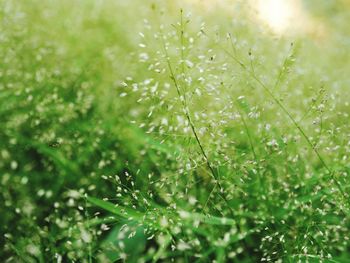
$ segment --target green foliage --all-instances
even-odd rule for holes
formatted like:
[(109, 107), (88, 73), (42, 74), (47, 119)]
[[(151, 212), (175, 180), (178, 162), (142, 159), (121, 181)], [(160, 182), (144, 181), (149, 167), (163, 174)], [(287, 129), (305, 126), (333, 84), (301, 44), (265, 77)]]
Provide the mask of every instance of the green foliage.
[(208, 10), (197, 5), (178, 1), (97, 1), (93, 0), (61, 1), (0, 1), (0, 248), (0, 259), (4, 262), (319, 262), (348, 262), (350, 257), (349, 233), (350, 227), (349, 166), (349, 103), (347, 97), (349, 82), (349, 7), (346, 1), (320, 3), (314, 9), (311, 1), (304, 1), (311, 15), (319, 19), (327, 29), (321, 37), (310, 34), (275, 36), (262, 25), (253, 21), (249, 4), (244, 1), (232, 1)]

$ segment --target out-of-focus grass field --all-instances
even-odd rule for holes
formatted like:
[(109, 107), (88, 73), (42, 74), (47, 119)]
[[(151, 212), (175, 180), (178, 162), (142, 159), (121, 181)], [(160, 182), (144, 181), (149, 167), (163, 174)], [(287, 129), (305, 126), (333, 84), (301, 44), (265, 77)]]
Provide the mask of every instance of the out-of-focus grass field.
[(350, 108), (349, 104), (350, 72), (350, 5), (348, 1), (291, 0), (286, 8), (280, 1), (222, 1), (61, 0), (0, 0), (0, 262), (350, 262), (350, 178)]

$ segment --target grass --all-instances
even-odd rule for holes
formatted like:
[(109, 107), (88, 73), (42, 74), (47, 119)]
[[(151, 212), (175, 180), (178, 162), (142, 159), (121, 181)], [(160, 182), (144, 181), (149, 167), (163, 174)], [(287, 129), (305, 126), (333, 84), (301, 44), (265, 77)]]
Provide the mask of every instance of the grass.
[(230, 1), (207, 10), (194, 3), (175, 1), (74, 1), (0, 1), (0, 205), (0, 259), (5, 262), (346, 262), (350, 260), (349, 232), (349, 103), (346, 95), (349, 84), (349, 7), (346, 1), (327, 2), (303, 1), (307, 12), (323, 26), (321, 35), (307, 33), (275, 35), (262, 23), (258, 23), (251, 18), (250, 7), (246, 2)]

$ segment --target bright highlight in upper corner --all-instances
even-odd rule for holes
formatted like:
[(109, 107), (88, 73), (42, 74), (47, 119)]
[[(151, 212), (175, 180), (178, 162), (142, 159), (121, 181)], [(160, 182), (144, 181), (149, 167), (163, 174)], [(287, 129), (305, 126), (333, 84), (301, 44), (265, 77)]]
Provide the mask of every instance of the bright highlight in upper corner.
[(217, 7), (224, 8), (228, 15), (233, 15), (233, 9), (229, 9), (230, 4), (237, 2), (246, 3), (250, 11), (248, 15), (257, 23), (262, 23), (274, 33), (278, 35), (306, 35), (304, 34), (321, 37), (324, 33), (324, 28), (322, 23), (311, 16), (304, 8), (301, 0), (186, 0), (186, 2), (197, 5), (195, 7), (202, 7), (206, 11), (210, 11)]
[(292, 18), (297, 16), (297, 12), (295, 2), (295, 0), (293, 4), (291, 0), (258, 0), (257, 5), (258, 14), (260, 18), (268, 24), (271, 28), (273, 30), (277, 33), (281, 33), (285, 31), (290, 25)]
[(299, 0), (256, 0), (255, 6), (257, 10), (258, 14), (258, 18), (266, 23), (275, 33), (280, 34), (284, 33), (288, 30), (302, 30), (302, 24), (306, 22), (307, 24), (307, 17), (305, 13)]

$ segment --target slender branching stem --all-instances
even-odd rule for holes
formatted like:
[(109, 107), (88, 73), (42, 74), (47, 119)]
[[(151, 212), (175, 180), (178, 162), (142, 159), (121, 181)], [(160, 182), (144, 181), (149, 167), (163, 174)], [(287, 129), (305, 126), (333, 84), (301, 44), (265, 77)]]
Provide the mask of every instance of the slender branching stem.
[(288, 117), (294, 125), (302, 135), (308, 144), (312, 149), (318, 158), (321, 163), (325, 168), (328, 172), (331, 178), (335, 183), (338, 189), (344, 198), (347, 199), (347, 195), (345, 193), (342, 186), (339, 181), (335, 178), (334, 173), (324, 160), (318, 150), (315, 146), (311, 141), (304, 130), (281, 102), (272, 92), (262, 80), (256, 75), (254, 71), (249, 70), (242, 62), (229, 52), (225, 49), (225, 53), (230, 57), (244, 69), (268, 94), (273, 100), (282, 110)]
[[(199, 137), (193, 121), (190, 114), (186, 93), (186, 91), (182, 92), (180, 85), (176, 77), (175, 72), (170, 61), (170, 57), (167, 50), (166, 43), (165, 45), (163, 34), (162, 35), (162, 41), (164, 52), (165, 53), (167, 66), (170, 73), (170, 77), (174, 84), (179, 99), (182, 105), (183, 111), (189, 124), (191, 130), (197, 144), (215, 183), (209, 195), (204, 207), (206, 207), (207, 203), (215, 189), (217, 185), (220, 191), (219, 195), (224, 201), (227, 205), (233, 216), (233, 211), (229, 204), (227, 199), (225, 195), (222, 195), (224, 189), (221, 184), (219, 179), (219, 175), (216, 173), (214, 168), (210, 161), (201, 141)], [(181, 74), (183, 81), (184, 85), (186, 85), (185, 80), (186, 76), (185, 71), (184, 59), (185, 61), (184, 48), (184, 32), (183, 15), (183, 11), (181, 10), (180, 38), (181, 46)]]

